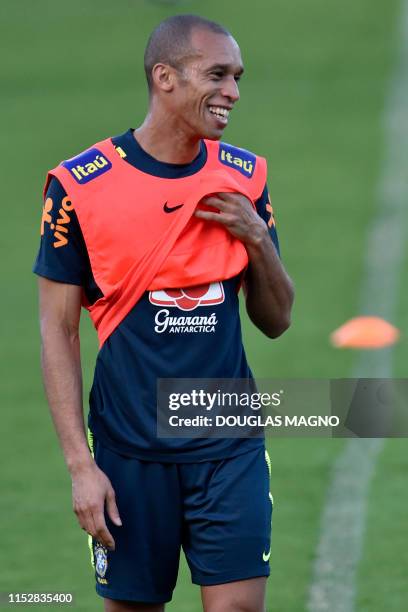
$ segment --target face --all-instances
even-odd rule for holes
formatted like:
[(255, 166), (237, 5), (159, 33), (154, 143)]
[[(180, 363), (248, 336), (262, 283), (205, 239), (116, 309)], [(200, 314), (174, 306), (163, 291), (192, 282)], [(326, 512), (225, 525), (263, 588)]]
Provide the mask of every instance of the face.
[(174, 87), (169, 98), (172, 116), (176, 117), (178, 127), (192, 137), (203, 138), (214, 140), (220, 139), (225, 128), (228, 124), (230, 111), (239, 99), (238, 81), (243, 72), (243, 66), (239, 46), (232, 37), (203, 30), (197, 30), (192, 33), (192, 46), (194, 50), (194, 55), (185, 61), (181, 70), (175, 72)]

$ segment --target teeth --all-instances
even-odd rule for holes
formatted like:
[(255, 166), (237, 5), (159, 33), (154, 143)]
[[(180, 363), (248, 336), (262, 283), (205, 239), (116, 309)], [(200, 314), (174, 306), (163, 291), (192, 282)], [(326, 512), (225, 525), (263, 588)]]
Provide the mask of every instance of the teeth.
[(228, 118), (229, 114), (229, 110), (225, 108), (221, 107), (210, 106), (209, 109), (212, 114), (214, 114), (219, 117), (224, 118)]

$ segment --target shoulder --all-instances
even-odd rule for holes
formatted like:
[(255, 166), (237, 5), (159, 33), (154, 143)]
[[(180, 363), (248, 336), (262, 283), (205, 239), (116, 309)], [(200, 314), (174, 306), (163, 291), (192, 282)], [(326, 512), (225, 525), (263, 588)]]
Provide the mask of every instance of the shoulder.
[[(122, 147), (127, 148), (133, 140), (131, 129), (117, 136), (111, 136), (99, 141), (84, 149), (75, 155), (62, 161), (59, 165), (65, 167), (71, 171), (79, 165), (85, 166), (91, 172), (88, 174), (94, 174), (99, 169), (105, 172), (112, 167), (112, 163), (115, 159), (127, 157)], [(78, 181), (87, 182), (92, 179), (83, 180), (85, 178), (83, 172), (79, 172), (79, 175), (72, 172), (73, 175)], [(92, 173), (93, 167), (97, 168)]]
[(86, 192), (93, 191), (95, 184), (100, 184), (99, 177), (108, 175), (107, 173), (111, 170), (115, 162), (114, 158), (119, 156), (110, 138), (108, 138), (93, 145), (74, 156), (67, 159), (59, 163), (56, 167), (49, 171), (45, 182), (44, 195), (50, 186), (52, 181), (52, 177), (56, 177), (67, 193), (76, 200), (76, 196), (83, 196)]

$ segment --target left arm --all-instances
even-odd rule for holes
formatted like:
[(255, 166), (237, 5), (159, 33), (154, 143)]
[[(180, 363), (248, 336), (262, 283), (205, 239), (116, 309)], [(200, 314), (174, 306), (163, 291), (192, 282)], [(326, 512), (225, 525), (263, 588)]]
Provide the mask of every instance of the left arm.
[(207, 197), (202, 200), (204, 204), (219, 210), (219, 212), (211, 212), (207, 210), (196, 210), (195, 215), (200, 218), (222, 223), (232, 234), (243, 242), (247, 250), (249, 261), (247, 272), (244, 280), (244, 288), (247, 312), (252, 322), (264, 333), (269, 337), (275, 338), (281, 335), (290, 325), (290, 314), (294, 296), (293, 285), (282, 264), (276, 249), (270, 237), (266, 223), (257, 213), (247, 198), (241, 194), (235, 193), (223, 193)]

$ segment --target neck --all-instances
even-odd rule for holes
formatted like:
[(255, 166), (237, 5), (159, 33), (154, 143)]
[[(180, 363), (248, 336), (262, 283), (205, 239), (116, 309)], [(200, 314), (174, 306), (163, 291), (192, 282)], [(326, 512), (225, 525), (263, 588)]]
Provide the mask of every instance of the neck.
[(150, 110), (141, 126), (134, 131), (134, 137), (140, 145), (146, 152), (157, 160), (165, 163), (182, 164), (186, 164), (191, 162), (198, 156), (200, 149), (200, 143), (201, 139), (195, 135), (186, 133), (185, 125), (181, 125), (177, 118), (172, 118), (169, 114), (161, 112), (157, 108), (154, 112)]

